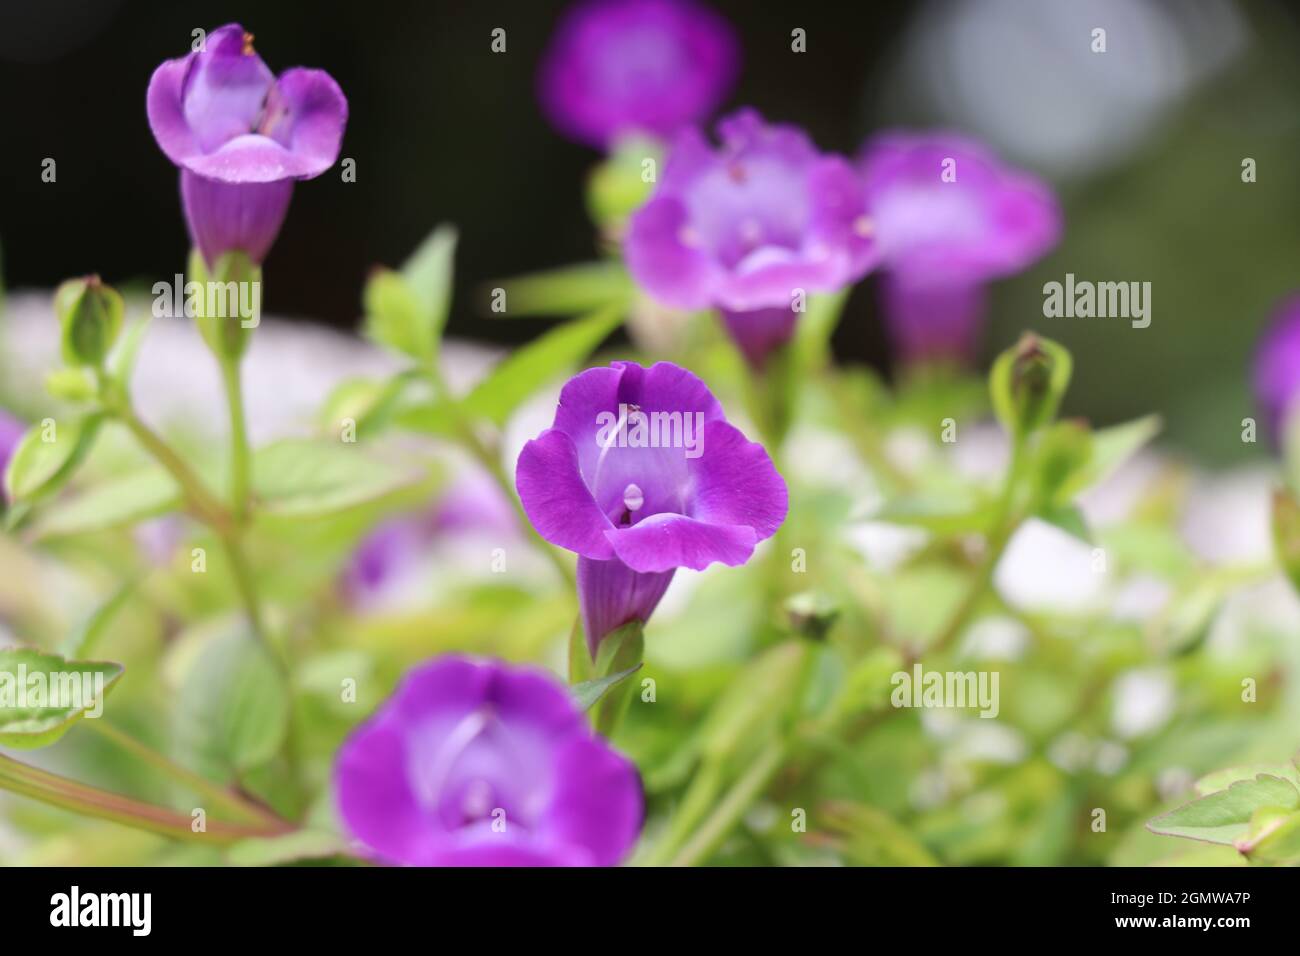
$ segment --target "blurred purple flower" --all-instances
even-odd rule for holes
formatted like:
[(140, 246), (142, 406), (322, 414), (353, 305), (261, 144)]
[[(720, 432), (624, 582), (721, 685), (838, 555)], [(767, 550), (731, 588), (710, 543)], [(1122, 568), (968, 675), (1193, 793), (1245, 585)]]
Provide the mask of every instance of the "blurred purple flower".
[(585, 632), (592, 655), (603, 636), (630, 620), (646, 620), (664, 593), (676, 568), (703, 569), (715, 561), (734, 566), (747, 562), (757, 542), (771, 536), (787, 516), (787, 488), (764, 449), (727, 422), (721, 406), (700, 379), (678, 366), (663, 361), (647, 369), (633, 363), (617, 362), (611, 367), (589, 369), (570, 380), (562, 390), (553, 426), (525, 445), (517, 462), (516, 485), (526, 514), (544, 539), (578, 554), (578, 590)]
[(652, 297), (670, 306), (689, 309), (720, 308), (728, 328), (750, 361), (759, 366), (769, 349), (787, 340), (795, 322), (773, 323), (774, 310), (801, 311), (806, 294), (840, 289), (856, 281), (873, 266), (878, 255), (860, 178), (846, 158), (820, 152), (799, 128), (767, 123), (752, 109), (743, 109), (717, 124), (722, 146), (713, 148), (697, 130), (686, 130), (675, 138), (654, 195), (631, 219), (625, 252), (631, 274)]
[[(0, 409), (0, 478), (2, 479), (10, 459), (20, 442), (26, 430), (22, 422)], [(0, 502), (4, 501), (4, 482), (0, 479)]]
[(538, 82), (540, 102), (551, 123), (568, 137), (598, 148), (610, 148), (621, 135), (648, 134), (663, 138), (712, 114), (735, 83), (739, 65), (739, 45), (729, 24), (713, 11), (689, 0), (591, 0), (576, 5), (563, 16), (540, 63)]
[(517, 520), (510, 504), (493, 480), (484, 474), (474, 474), (454, 482), (432, 507), (420, 512), (394, 517), (375, 527), (356, 547), (343, 573), (343, 591), (353, 604), (366, 604), (382, 593), (388, 585), (419, 564), (443, 537), (482, 533), (513, 539), (518, 533)]
[(969, 360), (977, 346), (986, 304), (985, 282), (1025, 269), (1058, 242), (1062, 229), (1062, 212), (1050, 189), (1036, 178), (1005, 165), (983, 145), (951, 133), (895, 132), (880, 133), (864, 146), (861, 162), (868, 206), (878, 242), (882, 268), (888, 273), (881, 283), (885, 318), (897, 350), (908, 360), (944, 357)]
[(1294, 294), (1283, 301), (1276, 309), (1270, 324), (1261, 337), (1254, 357), (1253, 382), (1255, 397), (1263, 419), (1265, 430), (1275, 445), (1280, 445), (1286, 433), (1289, 419), (1296, 409), (1300, 386), (1300, 294)]
[(290, 201), (294, 180), (315, 178), (336, 162), (347, 117), (347, 102), (334, 80), (325, 71), (293, 67), (276, 78), (252, 48), (253, 37), (235, 23), (210, 32), (201, 50), (163, 63), (152, 75), (147, 94), (148, 123), (161, 149), (181, 170), (181, 191), (191, 238), (210, 265), (224, 253), (238, 249), (260, 264), (278, 234)]
[(542, 671), (453, 656), (432, 661), (410, 671), (392, 697), (345, 741), (336, 758), (333, 781), (344, 828), (388, 863), (424, 866), (617, 865), (635, 842), (642, 822), (643, 799), (636, 767), (593, 734), (567, 691)]

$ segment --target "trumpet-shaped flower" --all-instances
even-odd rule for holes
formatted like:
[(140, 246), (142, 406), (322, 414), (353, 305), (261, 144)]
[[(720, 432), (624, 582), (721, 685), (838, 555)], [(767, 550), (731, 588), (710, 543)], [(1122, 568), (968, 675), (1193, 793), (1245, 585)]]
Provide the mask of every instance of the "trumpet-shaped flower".
[(209, 265), (226, 252), (239, 250), (258, 264), (264, 259), (279, 232), (291, 198), (294, 180), (316, 178), (337, 159), (347, 115), (347, 102), (335, 81), (321, 69), (292, 68), (275, 77), (253, 48), (253, 37), (237, 24), (229, 24), (209, 33), (198, 50), (159, 65), (151, 78), (147, 95), (147, 111), (151, 129), (160, 148), (181, 171), (181, 194), (191, 238)]
[(631, 620), (647, 620), (678, 568), (702, 569), (715, 562), (733, 566), (746, 563), (758, 542), (773, 535), (787, 514), (787, 488), (762, 445), (748, 441), (726, 418), (720, 405), (703, 382), (688, 371), (666, 361), (647, 367), (620, 361), (610, 367), (588, 369), (563, 387), (553, 426), (525, 445), (517, 463), (516, 486), (528, 518), (546, 541), (578, 553), (578, 594), (591, 653), (606, 634)]
[(642, 790), (635, 767), (592, 732), (567, 690), (542, 671), (453, 656), (434, 660), (411, 671), (380, 710), (348, 738), (337, 756), (334, 777), (337, 802), (344, 828), (386, 863), (422, 866), (616, 865), (626, 854), (639, 834), (643, 812)]

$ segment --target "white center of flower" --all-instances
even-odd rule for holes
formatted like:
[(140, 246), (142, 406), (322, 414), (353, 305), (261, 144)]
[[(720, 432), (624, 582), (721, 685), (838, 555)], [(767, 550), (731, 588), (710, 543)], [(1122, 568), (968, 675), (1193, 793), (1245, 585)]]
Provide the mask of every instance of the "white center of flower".
[(644, 504), (644, 496), (642, 490), (634, 482), (626, 486), (623, 495), (623, 503), (629, 512), (634, 512), (639, 510)]

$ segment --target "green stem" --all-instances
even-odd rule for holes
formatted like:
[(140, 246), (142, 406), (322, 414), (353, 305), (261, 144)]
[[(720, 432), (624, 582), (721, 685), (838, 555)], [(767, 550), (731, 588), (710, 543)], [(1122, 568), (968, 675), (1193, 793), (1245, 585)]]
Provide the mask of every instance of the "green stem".
[(162, 754), (101, 719), (81, 721), (82, 726), (90, 727), (124, 750), (187, 788), (221, 806), (247, 823), (272, 827), (283, 827), (288, 826), (268, 810), (242, 798), (229, 790), (177, 764)]
[(231, 459), (231, 493), (232, 507), (236, 521), (241, 522), (247, 518), (249, 493), (251, 482), (251, 459), (243, 397), (241, 374), (238, 359), (224, 356), (219, 361), (227, 402), (230, 425)]
[(80, 783), (65, 777), (37, 769), (0, 754), (0, 788), (85, 816), (108, 820), (182, 841), (224, 845), (250, 838), (279, 836), (292, 830), (288, 824), (254, 826), (207, 820), (204, 831), (193, 830), (193, 818), (169, 809)]
[(765, 790), (781, 766), (787, 753), (787, 741), (783, 738), (771, 741), (755, 758), (746, 771), (733, 785), (706, 820), (671, 860), (671, 866), (693, 866), (707, 859), (722, 843), (728, 834)]
[[(1004, 479), (1002, 493), (986, 539), (985, 552), (967, 592), (936, 638), (924, 649), (929, 652), (940, 652), (947, 649), (964, 631), (992, 581), (993, 575), (1010, 539), (1023, 519), (1014, 510), (1016, 491), (1025, 456), (1025, 442), (1023, 436), (1013, 437), (1011, 458)], [(915, 650), (908, 655), (909, 663), (915, 660), (916, 654)]]
[(231, 517), (227, 509), (183, 459), (155, 432), (146, 425), (128, 405), (111, 409), (116, 416), (131, 432), (144, 449), (168, 471), (177, 482), (196, 515), (207, 524), (222, 534), (230, 527)]
[(425, 369), (440, 398), (448, 407), (456, 429), (456, 434), (460, 443), (492, 477), (514, 509), (519, 526), (540, 551), (546, 555), (569, 588), (573, 588), (576, 583), (575, 572), (571, 564), (548, 542), (537, 533), (523, 508), (514, 485), (502, 466), (498, 457), (481, 439), (465, 416), (459, 404), (449, 390), (440, 370), (431, 363)]
[(140, 443), (176, 480), (196, 515), (217, 534), (228, 557), (236, 587), (256, 636), (265, 642), (266, 634), (260, 603), (237, 525), (231, 513), (211, 492), (185, 461), (156, 433), (145, 424), (127, 404), (110, 409), (132, 433)]

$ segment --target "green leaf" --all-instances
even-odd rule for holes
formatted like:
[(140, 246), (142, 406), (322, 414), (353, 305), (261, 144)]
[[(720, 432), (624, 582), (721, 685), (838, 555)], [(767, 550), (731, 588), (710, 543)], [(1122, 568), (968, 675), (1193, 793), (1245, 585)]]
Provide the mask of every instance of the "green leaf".
[(430, 329), (422, 314), (422, 304), (414, 291), (400, 273), (380, 267), (374, 271), (367, 281), (363, 296), (363, 301), (366, 314), (364, 329), (367, 336), (377, 343), (420, 361), (430, 361), (434, 352)]
[(108, 364), (110, 377), (122, 388), (126, 389), (134, 369), (140, 348), (150, 324), (150, 319), (146, 317), (130, 324), (122, 338), (109, 357)]
[(1300, 791), (1300, 771), (1294, 763), (1287, 764), (1257, 764), (1248, 766), (1227, 768), (1210, 773), (1197, 780), (1194, 786), (1197, 793), (1202, 796), (1226, 789), (1234, 783), (1241, 781), (1249, 781), (1261, 774), (1278, 777), (1290, 781)]
[(44, 509), (31, 528), (31, 538), (38, 540), (96, 532), (134, 524), (147, 519), (176, 510), (183, 500), (174, 479), (160, 467), (150, 467), (102, 482), (66, 500), (61, 500)]
[(1283, 778), (1261, 773), (1252, 779), (1235, 781), (1226, 789), (1199, 798), (1151, 821), (1146, 825), (1153, 833), (1189, 838), (1217, 844), (1233, 845), (1247, 835), (1250, 822), (1256, 811), (1267, 807), (1290, 812), (1300, 807), (1300, 792), (1293, 783)]
[(0, 746), (22, 749), (43, 747), (59, 739), (82, 716), (95, 720), (101, 715), (104, 699), (123, 672), (123, 667), (117, 663), (70, 660), (30, 648), (0, 648)]
[(301, 439), (291, 439), (266, 446), (255, 453), (253, 461), (253, 485), (262, 513), (278, 517), (308, 517), (335, 513), (382, 498), (418, 481), (420, 474), (372, 458), (355, 443)]
[(632, 666), (605, 677), (583, 681), (570, 687), (572, 693), (579, 708), (584, 711), (589, 710), (605, 696), (607, 692), (637, 671), (644, 665), (641, 661)]
[[(597, 649), (595, 671), (597, 681), (631, 673), (641, 666), (644, 652), (644, 622), (632, 621), (603, 637)], [(594, 716), (594, 724), (596, 731), (607, 736), (612, 734), (621, 721), (630, 700), (631, 684), (620, 684), (622, 678), (618, 678), (600, 691), (600, 696), (604, 697)]]
[(53, 494), (69, 480), (91, 449), (104, 419), (104, 414), (97, 412), (81, 417), (69, 419), (60, 423), (50, 419), (32, 426), (24, 436), (9, 463), (5, 476), (5, 488), (11, 502), (35, 501)]
[(1129, 458), (1154, 438), (1160, 431), (1162, 424), (1161, 416), (1152, 414), (1123, 424), (1102, 429), (1092, 433), (1092, 453), (1087, 462), (1062, 483), (1056, 494), (1056, 501), (1069, 502), (1081, 492), (1110, 476)]
[(110, 598), (92, 612), (64, 643), (63, 654), (70, 657), (78, 657), (91, 653), (134, 593), (138, 582), (133, 579), (126, 582), (119, 587)]
[(466, 414), (487, 419), (501, 426), (520, 404), (539, 389), (572, 370), (574, 366), (588, 357), (623, 321), (623, 308), (612, 307), (552, 329), (507, 357), (462, 400)]
[(1093, 543), (1085, 518), (1078, 508), (1068, 505), (1063, 505), (1042, 509), (1036, 514), (1042, 520), (1086, 543)]
[(491, 283), (491, 288), (504, 290), (504, 309), (491, 308), (488, 313), (494, 317), (511, 318), (535, 316), (576, 315), (612, 306), (625, 307), (635, 295), (635, 286), (621, 261), (611, 259), (583, 264)]
[(450, 311), (454, 282), (454, 257), (458, 238), (457, 231), (453, 226), (444, 224), (437, 227), (417, 249), (402, 267), (402, 275), (420, 307), (420, 316), (424, 329), (421, 339), (431, 342), (435, 356)]
[(1288, 813), (1270, 809), (1261, 809), (1252, 818), (1249, 831), (1246, 837), (1236, 843), (1236, 848), (1253, 862), (1274, 865), (1290, 865), (1300, 862), (1300, 813), (1294, 812)]
[(275, 757), (287, 734), (291, 706), (283, 672), (263, 645), (242, 629), (232, 629), (214, 637), (202, 648), (182, 683), (174, 718), (177, 751), (185, 763), (211, 779), (225, 782)]

